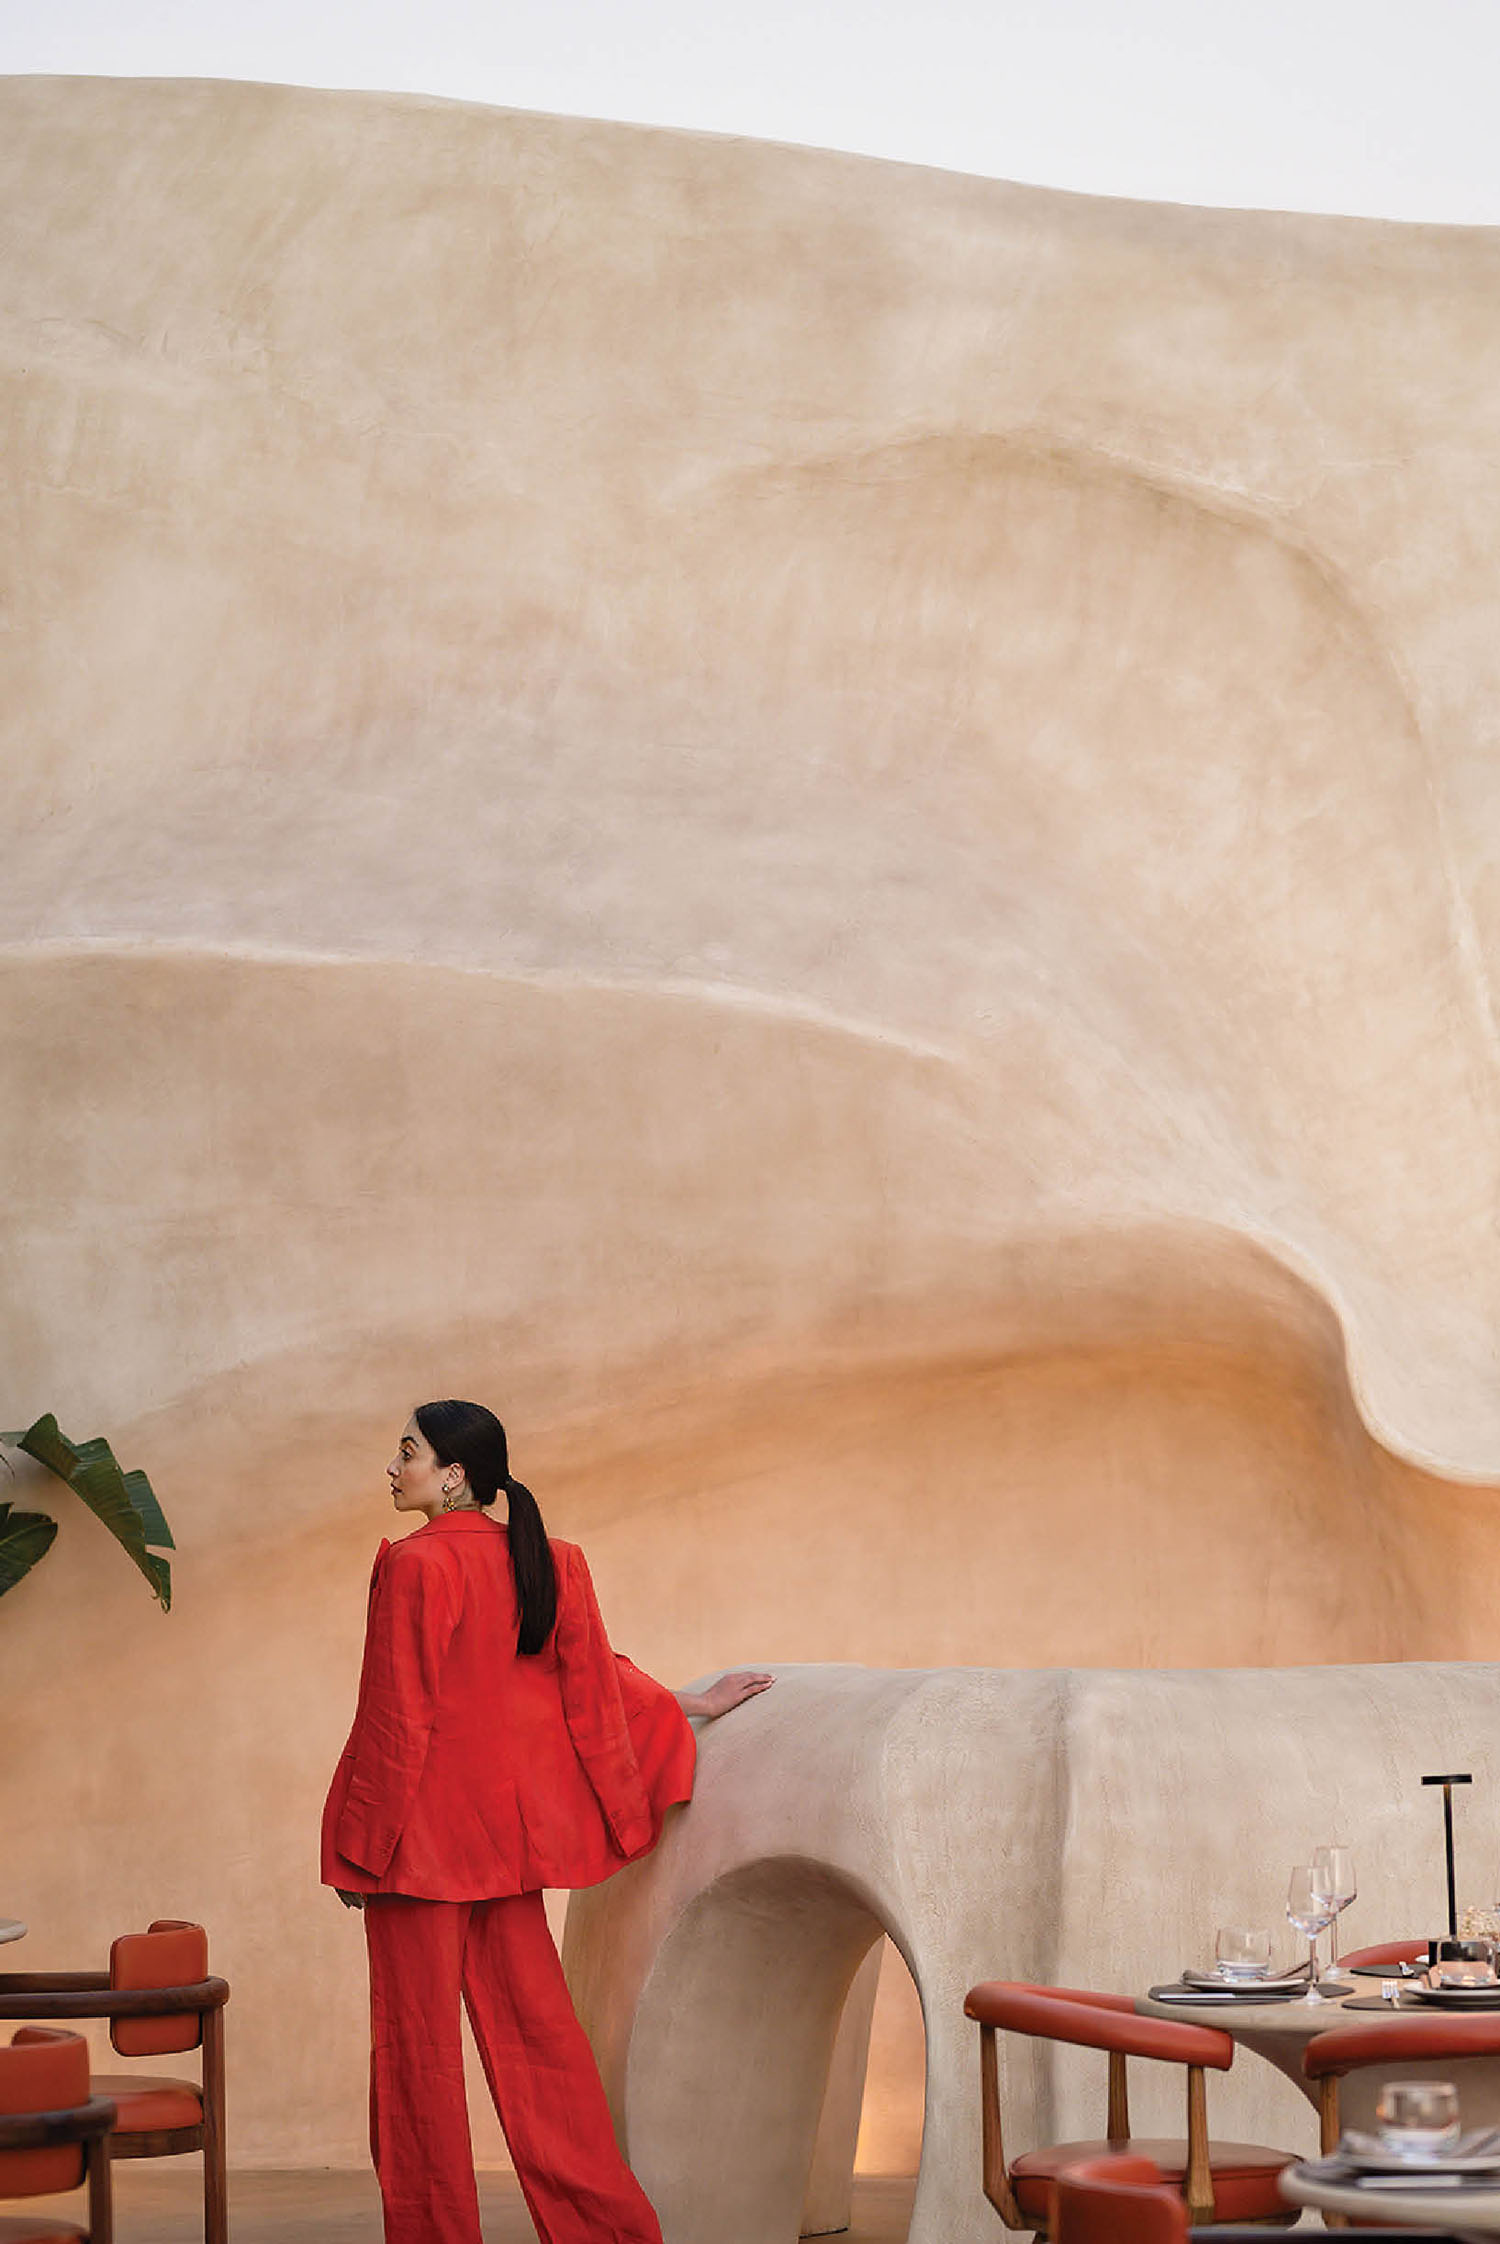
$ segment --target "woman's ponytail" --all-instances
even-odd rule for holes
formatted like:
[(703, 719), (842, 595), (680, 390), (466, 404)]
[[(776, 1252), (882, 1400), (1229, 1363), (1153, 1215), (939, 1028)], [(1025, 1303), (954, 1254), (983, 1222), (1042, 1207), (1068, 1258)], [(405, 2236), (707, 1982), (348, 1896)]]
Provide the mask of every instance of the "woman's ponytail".
[(419, 1405), (413, 1416), (440, 1463), (462, 1465), (474, 1502), (487, 1508), (504, 1488), (509, 1505), (509, 1548), (519, 1616), (517, 1648), (523, 1655), (540, 1653), (551, 1634), (556, 1620), (557, 1594), (555, 1565), (539, 1507), (531, 1490), (509, 1476), (507, 1441), (502, 1423), (484, 1406), (454, 1399)]
[(525, 1485), (509, 1477), (503, 1482), (509, 1505), (509, 1545), (519, 1611), (518, 1650), (522, 1655), (539, 1653), (549, 1638), (556, 1620), (557, 1598), (555, 1565), (536, 1497)]

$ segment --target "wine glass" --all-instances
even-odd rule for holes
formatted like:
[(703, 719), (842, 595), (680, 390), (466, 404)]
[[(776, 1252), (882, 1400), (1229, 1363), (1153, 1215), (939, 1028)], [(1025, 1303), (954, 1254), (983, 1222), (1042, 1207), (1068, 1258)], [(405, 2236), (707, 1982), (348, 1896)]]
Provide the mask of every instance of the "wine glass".
[(1342, 1846), (1324, 1845), (1315, 1849), (1312, 1861), (1317, 1891), (1331, 1907), (1330, 1957), (1328, 1969), (1330, 1978), (1336, 1978), (1338, 1970), (1338, 1937), (1337, 1918), (1357, 1895), (1357, 1878), (1352, 1850)]
[(1326, 1895), (1318, 1890), (1318, 1874), (1311, 1863), (1295, 1867), (1291, 1872), (1286, 1907), (1287, 1921), (1309, 1941), (1309, 1989), (1304, 2001), (1320, 2002), (1317, 1944), (1319, 1935), (1332, 1922), (1336, 1912)]

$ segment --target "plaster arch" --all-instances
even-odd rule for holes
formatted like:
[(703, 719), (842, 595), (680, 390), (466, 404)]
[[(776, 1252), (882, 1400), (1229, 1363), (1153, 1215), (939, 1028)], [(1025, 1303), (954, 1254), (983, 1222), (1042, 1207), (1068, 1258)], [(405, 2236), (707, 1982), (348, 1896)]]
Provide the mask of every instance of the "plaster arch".
[[(867, 1959), (875, 1960), (886, 1928), (857, 1884), (826, 1865), (788, 1854), (743, 1865), (710, 1883), (684, 1910), (657, 1953), (636, 2010), (624, 2080), (623, 2136), (651, 2146), (641, 2173), (648, 2193), (671, 2230), (719, 2236), (722, 2244), (764, 2244), (765, 2237), (823, 2233), (846, 2225), (869, 2021), (869, 2003), (853, 1999)], [(842, 2205), (808, 2212), (821, 2137), (833, 2185), (842, 2171)], [(702, 2061), (690, 2079), (672, 2060), (672, 2046), (690, 2012)], [(697, 2148), (706, 2135), (717, 2143), (713, 2168), (706, 2168)], [(841, 2067), (834, 2060), (844, 2030), (852, 2042)]]

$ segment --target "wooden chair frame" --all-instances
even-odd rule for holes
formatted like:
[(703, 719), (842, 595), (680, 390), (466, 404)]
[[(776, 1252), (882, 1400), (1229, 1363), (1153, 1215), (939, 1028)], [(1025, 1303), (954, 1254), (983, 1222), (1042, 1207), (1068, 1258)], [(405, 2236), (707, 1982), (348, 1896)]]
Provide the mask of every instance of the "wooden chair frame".
[(228, 2244), (228, 2219), (225, 2114), (224, 2009), (231, 1991), (225, 1980), (211, 1976), (191, 1985), (130, 1990), (111, 1988), (109, 1972), (0, 1974), (0, 2019), (55, 2023), (66, 2020), (197, 2014), (201, 2026), (203, 2123), (171, 2129), (128, 2132), (111, 2126), (104, 2142), (110, 2161), (201, 2151), (204, 2164), (204, 2244)]
[[(1048, 2236), (1051, 2225), (1038, 2226), (1036, 2219), (1022, 2211), (1013, 2191), (1004, 2151), (999, 2093), (997, 2035), (999, 2028), (979, 2022), (982, 2130), (982, 2172), (984, 2193), (1009, 2229)], [(1213, 2223), (1215, 2213), (1207, 2116), (1205, 2067), (1189, 2063), (1185, 2068), (1188, 2154), (1182, 2191), (1190, 2221)], [(1105, 2052), (1108, 2062), (1106, 2140), (1123, 2151), (1130, 2140), (1127, 2053), (1115, 2050)]]
[[(1179, 2189), (1188, 2219), (1208, 2226), (1217, 2222), (1213, 2144), (1208, 2131), (1206, 2070), (1229, 2070), (1235, 2053), (1231, 2038), (1207, 2021), (1165, 2020), (1141, 2015), (1131, 1998), (1098, 1990), (997, 1981), (974, 1986), (965, 1999), (965, 2012), (980, 2028), (982, 2187), (1007, 2228), (1049, 2237), (1050, 2218), (1022, 2210), (1006, 2159), (1002, 2133), (996, 2036), (1001, 2031), (1095, 2050), (1108, 2057), (1107, 2145), (1116, 2152), (1131, 2153), (1127, 2070), (1130, 2055), (1184, 2068), (1187, 2122)], [(1297, 2219), (1296, 2209), (1258, 2214), (1265, 2229), (1288, 2226)], [(1290, 2161), (1293, 2154), (1268, 2151), (1267, 2158)]]
[(84, 2146), (89, 2203), (88, 2244), (114, 2244), (108, 2138), (116, 2116), (116, 2105), (107, 2098), (90, 2097), (85, 2104), (58, 2110), (0, 2116), (0, 2151), (36, 2150), (80, 2143)]

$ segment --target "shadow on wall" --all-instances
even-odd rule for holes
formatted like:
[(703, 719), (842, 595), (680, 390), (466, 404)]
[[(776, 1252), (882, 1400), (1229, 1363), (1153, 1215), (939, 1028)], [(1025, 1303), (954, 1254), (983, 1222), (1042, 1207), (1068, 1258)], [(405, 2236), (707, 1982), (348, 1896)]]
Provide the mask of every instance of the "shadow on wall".
[[(1493, 1498), (1396, 1460), (1360, 1420), (1335, 1309), (1273, 1256), (1223, 1226), (1157, 1221), (1011, 1236), (995, 1226), (964, 1088), (941, 1063), (828, 1029), (654, 993), (532, 987), (449, 971), (155, 957), (0, 964), (16, 1018), (0, 1066), (15, 1173), (12, 1376), (126, 1442), (152, 1472), (190, 1560), (309, 1534), (357, 1577), (383, 1509), (379, 1473), (399, 1418), (422, 1392), (473, 1392), (500, 1405), (555, 1531), (587, 1540), (615, 1631), (646, 1661), (697, 1673), (739, 1656), (923, 1663), (1182, 1665), (1485, 1656), (1495, 1645), (1484, 1575)], [(64, 1381), (52, 1357), (79, 1298), (111, 1344), (82, 1351)], [(619, 1082), (631, 1084), (632, 1129), (618, 1128)], [(450, 1096), (430, 1096), (435, 1049)]]

